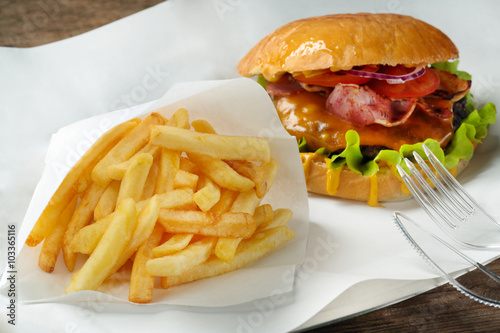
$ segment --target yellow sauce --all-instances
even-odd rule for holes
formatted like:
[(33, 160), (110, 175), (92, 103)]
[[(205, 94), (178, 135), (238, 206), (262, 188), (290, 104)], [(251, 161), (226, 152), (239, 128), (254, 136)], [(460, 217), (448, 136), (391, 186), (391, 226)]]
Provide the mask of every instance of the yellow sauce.
[(458, 177), (457, 176), (457, 172), (458, 166), (457, 164), (456, 166), (450, 169), (449, 171), (454, 178)]
[(334, 169), (328, 168), (327, 175), (327, 180), (326, 189), (328, 194), (333, 195), (337, 193), (338, 188), (339, 184), (340, 176), (341, 173), (343, 168), (339, 167), (340, 168)]
[(305, 179), (307, 180), (309, 176), (310, 172), (310, 165), (313, 159), (317, 156), (318, 156), (318, 153), (315, 152), (315, 153), (304, 154), (303, 156), (305, 156), (305, 159), (303, 163), (303, 167)]
[(410, 192), (408, 188), (404, 182), (402, 178), (397, 170), (396, 165), (392, 164), (391, 163), (390, 168), (392, 173), (400, 180), (401, 184), (401, 192), (406, 195), (410, 194)]
[(370, 207), (382, 207), (378, 202), (378, 187), (377, 176), (375, 175), (371, 175), (373, 176), (369, 176), (371, 184), (370, 189), (370, 193), (369, 197), (368, 202), (367, 202)]

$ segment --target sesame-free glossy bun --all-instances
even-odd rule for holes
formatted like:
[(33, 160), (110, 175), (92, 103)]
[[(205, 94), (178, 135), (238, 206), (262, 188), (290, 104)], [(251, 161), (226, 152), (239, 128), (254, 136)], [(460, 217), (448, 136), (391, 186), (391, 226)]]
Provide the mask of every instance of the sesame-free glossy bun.
[(279, 28), (256, 44), (239, 63), (238, 72), (244, 76), (262, 75), (269, 81), (275, 80), (284, 72), (298, 72), (325, 69), (337, 70), (372, 64), (394, 66), (400, 64), (412, 67), (458, 58), (458, 50), (451, 40), (438, 29), (424, 22), (409, 16), (392, 14), (376, 14), (360, 13), (330, 15), (308, 18), (292, 22)]

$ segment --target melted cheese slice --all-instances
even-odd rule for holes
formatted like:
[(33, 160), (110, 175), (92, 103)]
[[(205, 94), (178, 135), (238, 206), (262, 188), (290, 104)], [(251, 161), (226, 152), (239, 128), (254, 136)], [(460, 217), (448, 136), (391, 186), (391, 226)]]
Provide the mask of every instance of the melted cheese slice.
[(417, 107), (413, 113), (404, 123), (398, 126), (388, 127), (378, 124), (363, 126), (355, 125), (326, 112), (326, 97), (319, 94), (308, 92), (301, 92), (290, 96), (274, 98), (274, 102), (282, 123), (287, 131), (298, 138), (305, 137), (311, 151), (324, 147), (333, 152), (346, 147), (345, 134), (350, 129), (357, 131), (360, 137), (360, 144), (368, 146), (383, 146), (398, 151), (403, 144), (413, 144), (424, 141), (429, 138), (435, 139), (444, 147), (449, 141), (453, 133), (451, 119), (446, 120), (429, 114)]

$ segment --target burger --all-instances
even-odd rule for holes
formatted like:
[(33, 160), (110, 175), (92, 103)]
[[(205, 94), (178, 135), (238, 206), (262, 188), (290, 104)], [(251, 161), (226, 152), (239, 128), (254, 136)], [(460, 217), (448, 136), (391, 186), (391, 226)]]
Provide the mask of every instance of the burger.
[(405, 168), (404, 158), (412, 156), (413, 150), (421, 153), (424, 142), (455, 176), (460, 173), (472, 156), (476, 145), (487, 135), (487, 127), (495, 121), (495, 106), (490, 103), (477, 111), (470, 95), (471, 79), (469, 74), (458, 70), (458, 50), (452, 41), (440, 30), (420, 20), (405, 15), (360, 13), (319, 16), (294, 21), (279, 28), (261, 40), (240, 61), (237, 68), (240, 74), (247, 77), (256, 76), (271, 97), (281, 121), (287, 131), (297, 138), (309, 192), (368, 202), (373, 207), (380, 202), (405, 200), (411, 197), (395, 168), (398, 164)]

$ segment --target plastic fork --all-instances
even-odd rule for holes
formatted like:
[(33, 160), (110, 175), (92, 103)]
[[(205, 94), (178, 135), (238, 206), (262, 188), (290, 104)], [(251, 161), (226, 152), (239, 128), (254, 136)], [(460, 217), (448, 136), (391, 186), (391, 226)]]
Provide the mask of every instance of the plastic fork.
[(412, 153), (421, 171), (406, 157), (405, 161), (411, 173), (409, 175), (399, 164), (397, 168), (404, 182), (416, 200), (437, 225), (447, 234), (461, 244), (475, 248), (500, 248), (500, 224), (477, 203), (448, 171), (427, 146), (421, 145), (429, 162), (428, 164), (417, 152)]
[(482, 264), (476, 261), (434, 234), (426, 230), (416, 222), (399, 212), (394, 212), (393, 216), (397, 226), (398, 226), (412, 246), (422, 258), (436, 270), (442, 277), (447, 279), (449, 283), (462, 293), (467, 296), (478, 302), (495, 307), (500, 307), (500, 276)]

